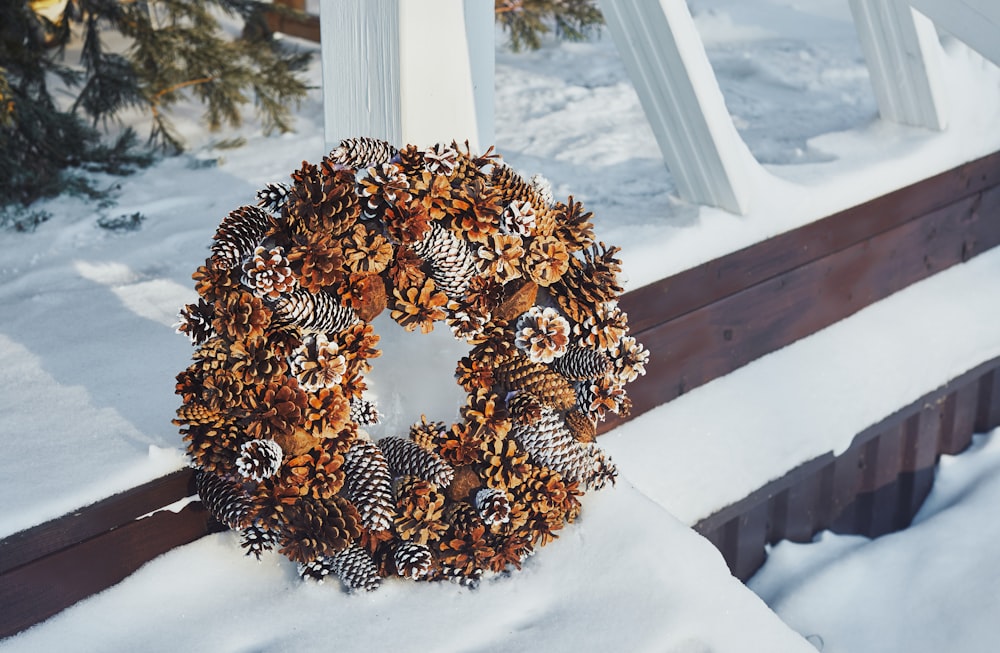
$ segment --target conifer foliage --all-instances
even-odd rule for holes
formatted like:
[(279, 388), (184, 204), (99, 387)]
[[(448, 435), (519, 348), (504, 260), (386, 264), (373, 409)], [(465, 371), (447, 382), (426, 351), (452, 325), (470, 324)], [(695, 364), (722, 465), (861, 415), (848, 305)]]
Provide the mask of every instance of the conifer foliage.
[[(171, 109), (190, 97), (205, 106), (204, 120), (210, 128), (240, 124), (241, 108), (252, 100), (267, 130), (289, 130), (291, 109), (305, 94), (308, 86), (299, 73), (309, 60), (309, 53), (293, 51), (273, 40), (263, 26), (263, 11), (272, 5), (254, 0), (152, 0), (148, 2), (124, 2), (117, 0), (69, 0), (61, 14), (50, 19), (35, 12), (29, 0), (11, 0), (0, 3), (0, 175), (4, 180), (0, 206), (16, 203), (24, 205), (44, 196), (68, 190), (96, 193), (83, 176), (69, 173), (69, 169), (99, 170), (121, 175), (150, 160), (148, 153), (138, 152), (136, 135), (130, 131), (106, 143), (97, 128), (113, 122), (124, 110), (138, 108), (149, 114), (151, 144), (169, 151), (179, 151), (183, 145), (168, 116)], [(243, 35), (235, 38), (228, 35), (221, 20), (243, 25)], [(80, 44), (78, 56), (67, 47), (71, 42)], [(73, 102), (67, 107), (56, 98), (68, 96)]]
[(523, 48), (536, 49), (541, 46), (541, 40), (544, 34), (554, 31), (557, 37), (569, 40), (581, 40), (603, 22), (603, 17), (596, 5), (596, 0), (495, 0), (495, 9), (497, 21), (510, 35), (512, 49), (516, 51)]
[[(254, 557), (273, 547), (300, 565), (302, 576), (322, 580), (333, 574), (351, 591), (374, 589), (388, 575), (424, 581), (450, 579), (473, 587), (486, 573), (515, 568), (580, 514), (582, 493), (612, 485), (618, 471), (594, 441), (595, 425), (608, 414), (628, 411), (625, 385), (644, 373), (649, 354), (628, 332), (627, 317), (616, 304), (617, 249), (598, 244), (602, 264), (595, 265), (591, 216), (572, 200), (557, 203), (504, 165), (492, 150), (480, 156), (455, 143), (423, 149), (359, 138), (346, 140), (318, 165), (305, 162), (288, 183), (272, 183), (256, 195), (259, 207), (244, 206), (223, 217), (208, 259), (193, 275), (200, 300), (181, 309), (179, 329), (199, 347), (192, 364), (177, 376), (176, 390), (183, 400), (176, 416), (193, 464), (200, 469), (203, 500), (220, 521), (243, 531), (243, 547)], [(364, 379), (380, 353), (371, 320), (385, 310), (401, 327), (426, 333), (443, 322), (471, 351), (457, 363), (456, 378), (467, 395), (451, 424), (421, 418), (408, 431), (374, 440), (361, 428), (379, 418)], [(531, 221), (505, 219), (514, 204)], [(561, 307), (563, 293), (572, 293), (572, 311)]]

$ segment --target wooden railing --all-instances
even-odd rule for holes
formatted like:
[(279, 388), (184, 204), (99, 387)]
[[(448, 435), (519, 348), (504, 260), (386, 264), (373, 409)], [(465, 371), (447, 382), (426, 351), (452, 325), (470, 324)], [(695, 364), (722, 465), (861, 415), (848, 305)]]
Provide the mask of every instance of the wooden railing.
[[(635, 416), (847, 316), (893, 292), (1000, 244), (1000, 157), (997, 153), (624, 295), (622, 301), (638, 338), (656, 353), (645, 376), (630, 387)], [(963, 449), (972, 431), (1000, 425), (1000, 361), (993, 360), (962, 376), (858, 435), (851, 449), (841, 457), (821, 456), (695, 526), (721, 549), (736, 575), (746, 579), (764, 558), (764, 544), (784, 537), (805, 540), (822, 527), (875, 535), (905, 525), (929, 488), (935, 456)], [(161, 509), (194, 494), (192, 472), (185, 469), (0, 541), (0, 637), (15, 633), (98, 591), (116, 583), (150, 559), (218, 528), (196, 500), (177, 511)]]

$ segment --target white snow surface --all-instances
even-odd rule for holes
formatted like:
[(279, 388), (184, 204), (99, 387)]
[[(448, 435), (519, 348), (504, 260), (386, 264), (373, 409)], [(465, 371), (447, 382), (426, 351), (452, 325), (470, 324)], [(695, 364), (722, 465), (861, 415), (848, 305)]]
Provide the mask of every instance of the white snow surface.
[(238, 538), (231, 532), (210, 536), (159, 557), (117, 586), (79, 604), (35, 628), (0, 643), (1, 651), (205, 651), (230, 652), (337, 651), (546, 652), (616, 651), (674, 653), (741, 652), (745, 651), (807, 653), (815, 649), (788, 628), (760, 600), (729, 574), (715, 548), (622, 482), (615, 490), (591, 496), (579, 521), (527, 561), (520, 573), (487, 579), (474, 591), (450, 583), (415, 583), (394, 578), (373, 593), (346, 596), (332, 578), (321, 585), (299, 580), (293, 565), (276, 553), (267, 554), (260, 564), (239, 554)]
[[(640, 417), (601, 439), (622, 473), (618, 487), (585, 497), (582, 517), (515, 575), (488, 580), (475, 593), (453, 586), (391, 582), (374, 594), (346, 598), (338, 588), (299, 583), (292, 566), (274, 555), (258, 565), (242, 557), (231, 533), (211, 536), (155, 560), (122, 584), (1, 645), (1, 650), (290, 650), (395, 648), (475, 651), (524, 650), (786, 651), (813, 650), (728, 575), (714, 548), (684, 528), (816, 455), (845, 448), (851, 435), (977, 364), (1000, 354), (1000, 298), (991, 284), (1000, 275), (1000, 254), (992, 252), (931, 278), (851, 318)], [(585, 43), (548, 43), (536, 53), (497, 52), (497, 146), (507, 162), (527, 175), (543, 173), (559, 198), (572, 194), (594, 212), (599, 238), (620, 247), (632, 289), (1000, 149), (1000, 70), (945, 35), (950, 127), (939, 133), (880, 122), (846, 4), (837, 0), (691, 0), (690, 5), (735, 123), (757, 161), (751, 212), (741, 217), (679, 200), (631, 84), (607, 33)], [(195, 109), (178, 120), (192, 151), (129, 177), (102, 179), (115, 187), (113, 207), (62, 196), (39, 206), (55, 216), (32, 234), (0, 233), (0, 442), (0, 538), (184, 466), (183, 443), (170, 421), (177, 406), (173, 377), (187, 366), (193, 349), (172, 327), (178, 307), (196, 298), (190, 275), (207, 255), (212, 234), (227, 212), (254, 201), (254, 191), (325, 154), (319, 90), (297, 110), (296, 133), (264, 138), (251, 120), (239, 133), (205, 134)], [(462, 350), (442, 328), (421, 338), (382, 320), (378, 325), (384, 351), (370, 380), (385, 415), (384, 432), (397, 432), (420, 417), (451, 420), (457, 411), (459, 391), (450, 375)], [(840, 641), (806, 613), (824, 604), (805, 587), (797, 590), (794, 575), (773, 583), (779, 610), (800, 632)], [(98, 218), (136, 213), (146, 218), (138, 231), (118, 233), (97, 227)], [(957, 579), (973, 592), (996, 587), (995, 567)], [(243, 148), (223, 149), (215, 144), (237, 134), (247, 138)]]
[(824, 532), (811, 544), (781, 542), (771, 550), (769, 559), (749, 583), (787, 622), (824, 653), (857, 653), (878, 652), (937, 653), (944, 651), (971, 653), (997, 650), (997, 615), (1000, 611), (1000, 549), (995, 545), (1000, 535), (1000, 521), (994, 518), (1000, 497), (1000, 431), (975, 437), (972, 448), (958, 457), (942, 456), (933, 490), (908, 529), (875, 539)]

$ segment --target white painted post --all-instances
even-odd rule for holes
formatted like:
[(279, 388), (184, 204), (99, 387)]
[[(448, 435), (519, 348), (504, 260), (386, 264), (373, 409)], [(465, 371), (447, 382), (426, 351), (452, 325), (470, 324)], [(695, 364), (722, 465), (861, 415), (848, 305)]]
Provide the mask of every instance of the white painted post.
[(680, 195), (689, 201), (716, 206), (741, 215), (748, 210), (750, 194), (750, 167), (753, 161), (735, 128), (690, 13), (684, 0), (599, 0), (599, 5), (639, 97), (658, 143), (666, 165), (673, 175)]
[(967, 44), (992, 62), (1000, 66), (1000, 0), (908, 0), (909, 4), (932, 20), (939, 26)]
[(346, 137), (361, 136), (378, 137), (398, 146), (410, 143), (425, 146), (439, 142), (468, 141), (475, 151), (492, 144), (494, 116), (494, 21), (492, 0), (321, 0), (320, 18), (324, 97), (325, 138), (330, 148)]
[(895, 0), (850, 0), (850, 7), (870, 74), (872, 84), (882, 119), (941, 131), (947, 126), (946, 105), (943, 88), (942, 52), (936, 29), (930, 20), (914, 11), (908, 3)]

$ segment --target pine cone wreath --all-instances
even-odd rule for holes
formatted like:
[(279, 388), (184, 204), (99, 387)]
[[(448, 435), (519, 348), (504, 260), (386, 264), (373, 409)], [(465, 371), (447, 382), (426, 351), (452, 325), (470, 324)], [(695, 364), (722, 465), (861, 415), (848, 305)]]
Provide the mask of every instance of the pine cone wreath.
[[(257, 559), (273, 548), (298, 565), (303, 577), (321, 581), (333, 573), (349, 591), (371, 591), (389, 574), (418, 581), (451, 579), (474, 586), (487, 573), (515, 568), (580, 514), (582, 491), (613, 485), (618, 470), (596, 444), (596, 424), (610, 412), (626, 415), (631, 405), (624, 386), (645, 373), (650, 353), (628, 333), (627, 317), (616, 304), (622, 291), (617, 248), (595, 243), (591, 214), (571, 198), (555, 202), (549, 183), (537, 175), (527, 180), (504, 163), (492, 148), (478, 156), (464, 143), (397, 147), (379, 139), (360, 137), (343, 141), (318, 164), (305, 162), (284, 181), (270, 183), (256, 193), (256, 206), (240, 206), (221, 219), (206, 260), (192, 275), (199, 300), (180, 309), (178, 329), (196, 348), (191, 365), (177, 376), (177, 423), (197, 474), (198, 492), (208, 510), (222, 523), (241, 532), (241, 548)], [(454, 337), (472, 348), (456, 365), (455, 377), (467, 396), (452, 424), (422, 418), (406, 432), (373, 440), (361, 428), (379, 422), (379, 412), (367, 395), (366, 376), (381, 353), (372, 320), (384, 311), (404, 329), (426, 333), (442, 321)]]

